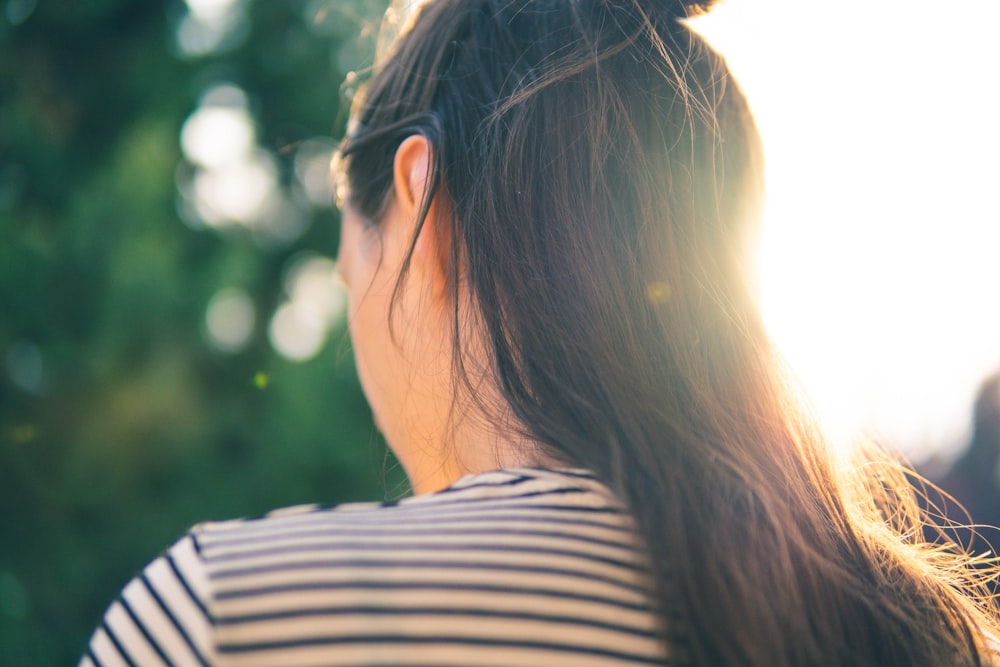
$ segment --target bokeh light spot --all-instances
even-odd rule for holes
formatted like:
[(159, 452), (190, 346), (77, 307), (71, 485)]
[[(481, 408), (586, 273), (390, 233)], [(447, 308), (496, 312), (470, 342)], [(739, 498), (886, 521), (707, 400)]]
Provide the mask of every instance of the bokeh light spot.
[(186, 0), (187, 12), (176, 28), (176, 41), (182, 56), (195, 58), (234, 48), (241, 43), (248, 33), (248, 22), (244, 4), (236, 0)]
[(346, 298), (337, 270), (336, 263), (330, 258), (307, 252), (292, 258), (285, 273), (284, 285), (287, 301), (278, 308), (271, 321), (269, 328), (269, 338), (273, 346), (282, 356), (295, 361), (305, 361), (316, 355), (326, 341), (329, 331), (343, 320), (346, 309)]
[(29, 341), (22, 340), (12, 343), (6, 352), (6, 365), (9, 378), (15, 385), (28, 392), (36, 394), (43, 390), (43, 360), (41, 352), (37, 345)]
[(16, 26), (26, 21), (34, 11), (37, 5), (37, 0), (8, 0), (6, 4), (6, 16), (11, 25)]
[(322, 320), (327, 328), (337, 324), (345, 312), (346, 300), (335, 262), (327, 257), (307, 253), (295, 259), (287, 272), (285, 280), (285, 288), (292, 301)]
[(314, 138), (303, 142), (297, 149), (294, 160), (295, 173), (307, 196), (311, 203), (316, 206), (327, 207), (331, 206), (333, 197), (331, 185), (331, 164), (338, 145), (330, 138)]
[(245, 347), (251, 336), (256, 318), (255, 308), (248, 294), (242, 289), (230, 287), (221, 290), (211, 299), (206, 310), (205, 322), (209, 338), (214, 347), (225, 352), (237, 352)]
[(32, 424), (22, 424), (15, 426), (11, 433), (11, 438), (14, 444), (21, 445), (30, 443), (37, 439), (38, 435), (38, 430), (36, 426)]
[(293, 361), (305, 361), (314, 357), (319, 351), (325, 341), (326, 333), (324, 323), (306, 308), (293, 302), (287, 302), (278, 308), (270, 323), (268, 333), (271, 344), (283, 357)]
[(255, 131), (252, 119), (245, 107), (215, 106), (200, 106), (185, 122), (181, 131), (181, 144), (185, 157), (194, 164), (209, 169), (219, 169), (246, 159), (253, 151), (255, 144)]
[(209, 21), (214, 21), (220, 19), (232, 10), (237, 1), (234, 0), (185, 0), (191, 14), (202, 20)]
[(263, 372), (256, 372), (253, 378), (253, 383), (255, 387), (259, 390), (263, 390), (267, 388), (270, 383), (270, 379), (269, 375)]
[(211, 226), (221, 226), (230, 223), (250, 223), (257, 219), (277, 187), (277, 168), (270, 154), (261, 151), (246, 160), (233, 163), (221, 168), (201, 170), (195, 175), (193, 185), (194, 204), (200, 217)]

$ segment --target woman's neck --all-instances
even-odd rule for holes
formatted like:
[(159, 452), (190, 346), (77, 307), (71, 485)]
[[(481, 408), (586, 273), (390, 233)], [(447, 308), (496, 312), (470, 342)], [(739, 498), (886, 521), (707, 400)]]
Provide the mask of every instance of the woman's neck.
[(522, 437), (501, 437), (495, 433), (481, 433), (479, 438), (468, 438), (447, 443), (434, 454), (425, 451), (405, 462), (404, 467), (415, 495), (419, 495), (436, 492), (449, 487), (462, 477), (511, 467), (562, 467), (568, 465), (545, 453), (541, 445), (536, 441)]

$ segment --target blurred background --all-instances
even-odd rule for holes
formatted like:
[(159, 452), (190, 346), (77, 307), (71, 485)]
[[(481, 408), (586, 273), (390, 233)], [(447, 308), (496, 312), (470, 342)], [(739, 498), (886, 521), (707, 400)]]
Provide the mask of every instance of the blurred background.
[(20, 666), (74, 664), (102, 611), (132, 574), (197, 521), (252, 515), (289, 504), (395, 497), (405, 492), (402, 476), (377, 438), (355, 376), (344, 326), (344, 303), (333, 276), (339, 223), (326, 182), (331, 153), (345, 126), (346, 73), (363, 68), (374, 52), (370, 27), (383, 8), (366, 0), (311, 1), (171, 0), (83, 0), (76, 2), (1, 0), (0, 5), (0, 578), (0, 663)]
[[(344, 328), (344, 302), (333, 278), (339, 224), (327, 184), (328, 162), (346, 123), (345, 101), (372, 57), (381, 0), (0, 0), (0, 665), (73, 665), (104, 608), (133, 573), (196, 521), (252, 515), (289, 504), (397, 497), (407, 491), (402, 475), (377, 437), (355, 376)], [(991, 33), (1000, 16), (996, 0), (968, 0), (959, 15), (943, 17), (940, 3), (927, 0), (882, 0), (848, 16), (840, 3), (793, 0), (724, 0), (712, 14), (693, 23), (726, 55), (755, 108), (767, 149), (770, 201), (763, 250), (765, 314), (775, 336), (841, 447), (860, 435), (878, 437), (930, 470), (945, 472), (971, 436), (973, 401), (981, 380), (1000, 365), (1000, 204), (1000, 131), (995, 84), (1000, 52)], [(996, 456), (982, 455), (973, 466), (995, 481)]]

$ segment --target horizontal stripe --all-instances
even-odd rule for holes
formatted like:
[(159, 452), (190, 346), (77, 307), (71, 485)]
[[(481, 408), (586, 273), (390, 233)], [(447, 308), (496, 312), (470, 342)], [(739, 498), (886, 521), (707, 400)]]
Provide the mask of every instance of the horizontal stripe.
[[(521, 637), (546, 640), (552, 637), (580, 637), (592, 643), (600, 643), (599, 634), (613, 634), (615, 642), (621, 641), (620, 633), (611, 629), (621, 626), (651, 631), (657, 627), (653, 617), (647, 614), (590, 606), (577, 602), (556, 602), (542, 598), (506, 597), (502, 595), (475, 598), (443, 593), (439, 595), (411, 594), (407, 596), (384, 594), (352, 599), (348, 595), (332, 596), (327, 593), (327, 597), (302, 594), (302, 604), (295, 604), (291, 597), (262, 599), (227, 605), (225, 611), (217, 616), (216, 632), (220, 642), (239, 637), (241, 641), (271, 640), (311, 634), (338, 636), (386, 631), (406, 635), (433, 635), (441, 632), (463, 636), (485, 635), (512, 638)], [(289, 615), (283, 611), (323, 609), (345, 609), (343, 613)], [(250, 615), (274, 617), (268, 620), (227, 623), (229, 617)], [(517, 620), (520, 614), (538, 614), (550, 619), (547, 624)], [(593, 621), (592, 629), (583, 632), (572, 622), (584, 618)], [(477, 609), (482, 611), (463, 618), (453, 613), (452, 609)], [(420, 613), (404, 614), (393, 610), (416, 609)]]
[[(508, 538), (534, 537), (549, 540), (588, 544), (612, 548), (634, 553), (635, 547), (631, 540), (599, 538), (579, 533), (540, 529), (504, 528), (510, 522), (491, 521), (488, 527), (451, 526), (443, 527), (432, 523), (422, 530), (414, 530), (413, 526), (402, 527), (398, 530), (390, 531), (367, 527), (353, 527), (345, 529), (335, 526), (325, 529), (315, 528), (281, 536), (227, 541), (223, 550), (221, 544), (213, 544), (210, 556), (213, 562), (223, 562), (237, 558), (277, 552), (287, 548), (310, 549), (325, 546), (337, 549), (354, 548), (358, 545), (368, 545), (361, 548), (382, 547), (388, 543), (393, 546), (400, 540), (418, 540), (422, 538), (483, 537)], [(367, 543), (352, 541), (359, 538), (372, 541)], [(251, 547), (246, 549), (237, 549), (233, 547)]]
[(537, 481), (537, 478), (527, 475), (519, 475), (514, 477), (497, 481), (481, 481), (469, 483), (465, 485), (453, 485), (434, 494), (438, 498), (465, 492), (474, 491), (479, 491), (487, 489), (501, 489), (508, 490), (512, 487), (522, 485), (523, 483)]
[(394, 635), (365, 635), (334, 639), (323, 637), (316, 637), (285, 642), (264, 642), (231, 646), (223, 643), (219, 647), (220, 653), (233, 654), (257, 651), (323, 645), (350, 644), (360, 643), (367, 644), (394, 644), (411, 645), (444, 644), (476, 646), (516, 647), (526, 649), (538, 649), (547, 651), (605, 656), (624, 661), (639, 664), (663, 665), (663, 660), (661, 656), (638, 654), (597, 647), (584, 647), (574, 644), (564, 644), (555, 642), (523, 641), (511, 641), (484, 637), (476, 638), (453, 637), (446, 635), (431, 637), (413, 637)]
[[(404, 554), (411, 559), (420, 554), (436, 554), (443, 551), (454, 554), (477, 553), (504, 554), (535, 554), (595, 562), (644, 573), (646, 569), (636, 561), (628, 560), (595, 553), (583, 552), (574, 549), (492, 542), (479, 543), (446, 541), (439, 542), (394, 540), (362, 542), (335, 540), (314, 541), (278, 546), (268, 546), (232, 554), (222, 555), (212, 558), (212, 566), (250, 560), (265, 560), (272, 557), (300, 554), (307, 557), (313, 555), (326, 554), (332, 558), (342, 554), (351, 554), (355, 552), (379, 552), (387, 549), (396, 554)], [(214, 573), (221, 574), (226, 568), (219, 567)], [(612, 544), (618, 551), (622, 550), (620, 544)]]
[[(482, 609), (486, 613), (504, 614), (537, 613), (556, 619), (583, 618), (602, 626), (619, 626), (637, 628), (652, 632), (658, 623), (648, 606), (619, 598), (584, 595), (545, 595), (534, 594), (530, 591), (511, 592), (499, 587), (490, 591), (476, 591), (400, 588), (327, 588), (303, 587), (297, 590), (282, 590), (260, 595), (218, 601), (217, 627), (251, 623), (267, 618), (317, 618), (327, 612), (337, 617), (336, 609), (345, 609), (352, 616), (363, 616), (370, 611), (373, 618), (363, 621), (380, 628), (383, 622), (376, 617), (380, 614), (387, 616), (387, 627), (400, 627), (393, 617), (405, 620), (406, 614), (453, 615), (455, 609)], [(677, 608), (663, 617), (668, 627), (679, 626), (681, 619)], [(450, 625), (439, 619), (445, 628)]]
[[(418, 496), (393, 505), (342, 512), (339, 508), (334, 510), (342, 520), (378, 520), (423, 513), (435, 516), (447, 515), (451, 510), (457, 510), (461, 513), (496, 511), (507, 511), (521, 509), (542, 510), (547, 509), (570, 512), (592, 513), (625, 516), (623, 508), (609, 504), (606, 499), (583, 487), (568, 487), (566, 488), (548, 489), (508, 496), (487, 496), (439, 500), (434, 496)], [(579, 503), (581, 499), (589, 500), (588, 504)], [(539, 502), (552, 499), (551, 503)]]
[(486, 488), (490, 486), (503, 486), (509, 483), (517, 484), (523, 481), (530, 481), (549, 485), (558, 484), (564, 485), (571, 480), (587, 481), (592, 483), (596, 486), (600, 484), (595, 475), (588, 470), (571, 468), (543, 469), (542, 468), (510, 468), (464, 476), (442, 491), (434, 492), (436, 496), (456, 490), (472, 488)]
[(435, 616), (533, 621), (539, 623), (551, 623), (598, 628), (646, 638), (654, 638), (656, 634), (649, 629), (617, 623), (610, 623), (579, 616), (561, 616), (531, 612), (506, 612), (492, 609), (474, 608), (443, 608), (427, 606), (421, 607), (392, 608), (379, 606), (357, 606), (349, 608), (337, 607), (321, 609), (300, 609), (264, 614), (250, 614), (239, 616), (235, 615), (219, 618), (218, 627), (296, 618), (348, 615), (395, 616), (418, 615), (426, 618)]
[(417, 517), (400, 517), (398, 521), (390, 521), (382, 517), (378, 522), (364, 521), (343, 521), (343, 515), (330, 511), (293, 517), (302, 520), (293, 522), (289, 520), (273, 521), (259, 520), (244, 523), (222, 532), (202, 533), (198, 535), (203, 555), (208, 556), (220, 548), (252, 542), (272, 537), (277, 539), (283, 536), (293, 537), (301, 531), (344, 532), (355, 530), (363, 531), (412, 530), (422, 527), (431, 531), (453, 525), (457, 531), (466, 524), (485, 524), (494, 523), (506, 525), (533, 524), (586, 528), (617, 533), (631, 537), (632, 528), (620, 521), (606, 522), (585, 518), (568, 516), (565, 507), (545, 509), (552, 514), (540, 512), (532, 508), (509, 510), (505, 513), (491, 512), (487, 514), (475, 513), (456, 513), (445, 516)]
[[(456, 505), (472, 508), (496, 503), (501, 500), (515, 507), (519, 506), (519, 501), (526, 499), (536, 500), (542, 498), (572, 496), (592, 496), (594, 500), (604, 500), (595, 494), (593, 489), (576, 486), (571, 486), (528, 492), (523, 492), (509, 496), (492, 496), (465, 498), (459, 499), (445, 496), (446, 500), (440, 500), (437, 493), (433, 496), (418, 496), (387, 508), (387, 512), (402, 511), (413, 511), (430, 508), (436, 511)], [(609, 506), (602, 502), (599, 509), (621, 513), (621, 509)], [(569, 505), (574, 510), (586, 510), (589, 506)]]
[(317, 570), (321, 571), (333, 568), (353, 568), (367, 570), (392, 569), (434, 569), (444, 571), (451, 569), (546, 574), (573, 578), (590, 579), (615, 584), (631, 590), (644, 591), (642, 587), (622, 580), (590, 572), (578, 572), (561, 568), (529, 565), (513, 565), (505, 563), (472, 563), (456, 561), (384, 560), (362, 559), (349, 559), (336, 561), (324, 560), (303, 561), (292, 564), (280, 564), (222, 570), (213, 573), (214, 578), (223, 579), (242, 577), (250, 578), (256, 575), (278, 572)]
[[(542, 649), (513, 646), (487, 646), (448, 644), (338, 644), (333, 646), (325, 645), (301, 646), (249, 653), (233, 654), (229, 664), (241, 667), (368, 667), (509, 667), (516, 665), (554, 667), (633, 667), (636, 663), (599, 655), (546, 651)], [(657, 663), (664, 667), (678, 667), (689, 664), (675, 661), (676, 652), (672, 650)]]
[(486, 594), (502, 594), (573, 600), (601, 604), (632, 611), (648, 612), (652, 609), (646, 604), (631, 603), (623, 600), (602, 596), (550, 589), (477, 584), (458, 584), (447, 581), (421, 582), (391, 582), (376, 580), (353, 580), (344, 582), (317, 582), (253, 588), (246, 587), (230, 591), (220, 591), (215, 596), (219, 601), (232, 600), (283, 593), (319, 590), (336, 591), (364, 590), (427, 591), (459, 591), (480, 592)]

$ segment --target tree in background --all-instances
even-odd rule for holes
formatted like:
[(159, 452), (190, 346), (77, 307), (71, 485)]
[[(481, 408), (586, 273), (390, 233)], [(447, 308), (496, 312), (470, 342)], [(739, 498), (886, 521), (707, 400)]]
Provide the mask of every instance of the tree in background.
[(381, 9), (362, 0), (205, 0), (181, 2), (98, 0), (65, 3), (7, 0), (0, 18), (0, 503), (0, 663), (14, 665), (72, 664), (109, 601), (133, 573), (195, 521), (251, 515), (293, 503), (370, 499), (402, 493), (402, 474), (386, 459), (355, 377), (343, 325), (343, 299), (332, 281), (338, 222), (326, 183), (327, 165), (346, 118), (344, 85), (371, 47), (356, 37)]

